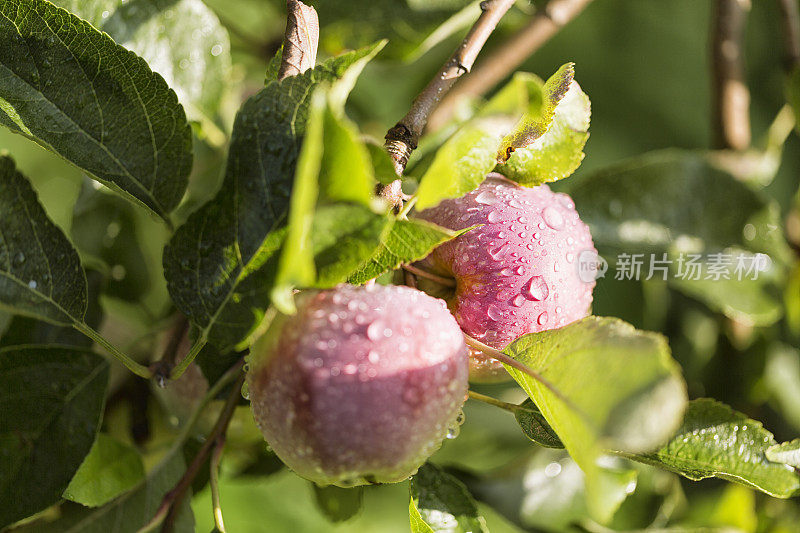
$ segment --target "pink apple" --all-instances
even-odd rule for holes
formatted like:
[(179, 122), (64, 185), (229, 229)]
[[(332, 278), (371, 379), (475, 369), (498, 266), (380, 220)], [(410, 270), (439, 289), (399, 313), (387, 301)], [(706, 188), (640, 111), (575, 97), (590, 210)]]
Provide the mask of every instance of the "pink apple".
[(356, 287), (344, 285), (331, 290), (304, 292), (297, 297), (297, 315), (279, 317), (251, 350), (247, 383), (254, 418), (271, 448), (296, 473), (319, 484), (347, 486), (368, 483), (398, 482), (409, 477), (441, 444), (450, 429), (455, 426), (468, 389), (468, 354), (462, 333), (443, 301), (409, 287), (389, 286)]
[[(448, 299), (451, 309), (464, 332), (492, 347), (502, 349), (521, 335), (560, 327), (589, 315), (595, 281), (592, 276), (579, 276), (579, 256), (586, 251), (596, 254), (588, 227), (581, 221), (570, 197), (562, 193), (553, 193), (547, 185), (529, 188), (518, 185), (493, 172), (478, 188), (459, 198), (446, 200), (435, 207), (419, 212), (418, 217), (455, 230), (482, 225), (437, 248), (421, 265), (438, 274), (455, 278), (456, 292)], [(474, 352), (471, 356), (470, 379), (489, 381), (508, 377), (500, 363)]]

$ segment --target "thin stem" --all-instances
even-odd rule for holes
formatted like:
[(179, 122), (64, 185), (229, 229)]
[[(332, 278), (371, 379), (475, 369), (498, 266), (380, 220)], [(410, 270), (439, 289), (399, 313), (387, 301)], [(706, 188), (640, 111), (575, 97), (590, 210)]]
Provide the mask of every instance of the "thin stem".
[[(173, 488), (165, 494), (159, 507), (152, 519), (137, 532), (146, 533), (155, 531), (163, 523), (162, 532), (170, 531), (173, 526), (177, 511), (178, 505), (182, 500), (205, 461), (208, 457), (218, 438), (225, 433), (235, 410), (240, 394), (241, 387), (244, 381), (245, 375), (242, 371), (244, 363), (243, 357), (239, 362), (226, 373), (209, 392), (204, 399), (204, 404), (215, 396), (211, 391), (219, 392), (225, 385), (219, 386), (226, 377), (238, 376), (215, 424), (202, 446), (181, 478)], [(184, 441), (202, 410), (202, 405), (193, 415), (189, 423), (185, 427), (182, 437)]]
[(469, 390), (468, 393), (469, 398), (483, 402), (504, 409), (513, 413), (519, 409), (519, 406), (517, 405), (502, 401), (492, 397), (481, 394), (471, 390)]
[(219, 483), (219, 471), (222, 454), (225, 444), (225, 434), (218, 436), (210, 462), (210, 479), (209, 483), (211, 488), (212, 502), (214, 519), (217, 531), (221, 533), (225, 533), (225, 529), (220, 502)]
[(159, 386), (163, 386), (168, 378), (175, 364), (179, 349), (189, 329), (189, 321), (184, 315), (180, 315), (175, 319), (170, 331), (168, 341), (159, 360), (150, 365), (150, 369), (155, 379)]
[(146, 379), (152, 378), (152, 373), (149, 368), (137, 362), (119, 350), (114, 346), (99, 333), (85, 323), (81, 322), (72, 324), (75, 329), (91, 339), (99, 345), (103, 347), (107, 352), (135, 374)]
[(750, 94), (746, 84), (742, 51), (747, 12), (750, 6), (749, 0), (714, 0), (712, 19), (712, 121), (715, 146), (723, 149), (744, 150), (750, 145), (751, 137), (749, 113)]
[(478, 54), (502, 17), (514, 3), (514, 0), (485, 0), (481, 4), (482, 13), (454, 53), (444, 64), (433, 78), (414, 100), (407, 114), (393, 127), (387, 133), (385, 147), (392, 158), (398, 175), (402, 175), (410, 155), (417, 145), (430, 115), (443, 96), (455, 83), (460, 76), (470, 71)]
[(498, 361), (519, 371), (531, 377), (540, 383), (552, 393), (556, 397), (578, 413), (583, 412), (567, 398), (552, 384), (540, 374), (526, 365), (514, 359), (501, 351), (491, 347), (473, 338), (468, 335), (464, 334), (464, 338), (467, 345)]
[(434, 131), (440, 128), (450, 119), (461, 100), (467, 97), (475, 97), (486, 93), (508, 76), (563, 27), (586, 8), (593, 0), (551, 0), (537, 12), (530, 21), (515, 34), (488, 54), (476, 65), (474, 70), (463, 78), (443, 99), (431, 115), (428, 122), (428, 129)]
[(403, 264), (402, 268), (407, 271), (412, 273), (417, 276), (425, 278), (445, 286), (455, 288), (456, 284), (455, 280), (450, 278), (446, 278), (432, 273), (409, 264)]
[(784, 52), (787, 69), (791, 70), (796, 66), (800, 65), (800, 11), (797, 0), (778, 0), (782, 16), (782, 22), (784, 42)]
[(175, 366), (169, 374), (169, 378), (172, 380), (178, 379), (186, 370), (207, 343), (206, 335), (201, 335), (195, 342), (183, 360)]

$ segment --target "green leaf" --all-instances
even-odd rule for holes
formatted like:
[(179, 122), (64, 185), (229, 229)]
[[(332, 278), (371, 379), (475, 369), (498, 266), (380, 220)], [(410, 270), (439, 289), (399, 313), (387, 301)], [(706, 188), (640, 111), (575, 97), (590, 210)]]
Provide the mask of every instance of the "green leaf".
[(483, 517), (479, 514), (476, 503), (463, 484), (457, 479), (430, 463), (425, 463), (411, 479), (410, 486), (411, 497), (409, 507), (411, 529), (412, 533), (452, 532), (456, 533), (479, 532), (488, 532)]
[(585, 178), (571, 182), (569, 191), (584, 221), (591, 226), (593, 241), (598, 246), (623, 250), (629, 253), (641, 251), (667, 251), (684, 241), (697, 253), (719, 251), (735, 246), (747, 251), (766, 253), (775, 261), (782, 261), (788, 253), (781, 230), (777, 206), (751, 188), (710, 165), (703, 153), (673, 149), (649, 153), (605, 169)]
[[(642, 277), (646, 277), (652, 254), (661, 259), (660, 253), (668, 252), (673, 262), (683, 253), (699, 254), (705, 278), (711, 254), (743, 252), (767, 254), (775, 266), (784, 264), (789, 254), (782, 230), (778, 206), (760, 193), (710, 164), (705, 154), (678, 150), (667, 150), (644, 155), (574, 182), (569, 189), (583, 220), (590, 226), (595, 246), (611, 263), (615, 254), (646, 254)], [(758, 280), (737, 279), (735, 259), (729, 270), (731, 281), (679, 279), (677, 270), (667, 278), (673, 287), (706, 303), (730, 317), (756, 324), (773, 323), (780, 315), (777, 300), (769, 294), (776, 273), (760, 275)]]
[[(86, 348), (91, 348), (93, 341), (75, 328), (70, 326), (58, 325), (26, 316), (14, 315), (5, 332), (0, 333), (0, 347), (19, 345), (49, 345), (53, 344)], [(83, 321), (91, 328), (97, 328), (103, 319), (103, 310), (100, 304), (100, 294), (105, 284), (105, 277), (96, 270), (88, 270), (86, 274), (89, 288), (89, 297), (88, 308)]]
[(192, 164), (192, 136), (183, 109), (161, 76), (152, 72), (144, 61), (77, 17), (43, 0), (1, 0), (0, 5), (0, 39), (4, 44), (0, 52), (0, 123), (46, 147), (87, 172), (97, 180), (137, 201), (165, 219), (183, 196)]
[(544, 135), (552, 125), (557, 107), (569, 89), (574, 79), (574, 63), (565, 63), (547, 81), (542, 88), (540, 105), (531, 106), (516, 124), (512, 131), (503, 138), (496, 159), (499, 164), (505, 163), (516, 149), (527, 147)]
[(145, 477), (144, 467), (139, 453), (132, 447), (104, 433), (100, 433), (91, 449), (68, 486), (63, 495), (67, 499), (89, 507), (95, 507), (100, 506), (130, 489)]
[(411, 263), (424, 258), (437, 246), (460, 235), (471, 228), (455, 232), (420, 219), (412, 219), (406, 220), (398, 219), (393, 224), (390, 229), (381, 240), (381, 244), (370, 259), (360, 265), (350, 276), (348, 283), (361, 284), (384, 273), (397, 268), (403, 263)]
[[(578, 167), (583, 158), (582, 150), (588, 137), (590, 109), (589, 99), (572, 80), (572, 64), (566, 64), (544, 84), (538, 77), (527, 73), (517, 73), (512, 80), (478, 110), (475, 116), (459, 128), (438, 150), (422, 176), (417, 194), (417, 209), (423, 209), (434, 206), (444, 199), (461, 196), (478, 186), (493, 168), (525, 186), (532, 186), (566, 177)], [(496, 166), (509, 150), (516, 151), (507, 164)]]
[(363, 486), (348, 488), (342, 488), (334, 486), (321, 487), (315, 484), (312, 484), (317, 505), (326, 517), (333, 522), (339, 522), (348, 520), (358, 514), (362, 507), (363, 501)]
[(601, 317), (589, 317), (564, 327), (520, 337), (505, 350), (508, 354), (537, 371), (557, 390), (558, 394), (529, 376), (509, 367), (505, 367), (539, 408), (566, 448), (586, 474), (588, 503), (591, 513), (601, 521), (609, 521), (621, 500), (607, 498), (614, 492), (609, 489), (607, 476), (603, 476), (596, 461), (606, 449), (647, 451), (656, 447), (669, 437), (680, 422), (686, 403), (686, 391), (676, 363), (672, 360), (666, 340), (658, 334), (639, 331), (621, 320)]
[(13, 161), (8, 157), (0, 156), (0, 211), (3, 215), (0, 219), (0, 305), (16, 313), (45, 320), (58, 325), (70, 325), (76, 322), (82, 322), (87, 309), (87, 282), (78, 255), (62, 231), (49, 220), (28, 181), (15, 168)]
[[(160, 463), (142, 480), (129, 491), (103, 506), (95, 508), (62, 505), (59, 516), (51, 522), (38, 521), (31, 524), (30, 533), (107, 533), (111, 531), (135, 532), (147, 523), (155, 514), (165, 494), (174, 487), (186, 470), (180, 446), (172, 448)], [(187, 494), (180, 505), (173, 530), (177, 533), (194, 533), (194, 519), (190, 505), (191, 494)], [(19, 533), (28, 532), (28, 528), (23, 528)]]
[(650, 454), (626, 455), (635, 460), (670, 470), (693, 480), (715, 477), (744, 484), (776, 497), (787, 498), (797, 494), (800, 489), (800, 476), (789, 466), (770, 461), (766, 455), (768, 449), (776, 444), (772, 434), (756, 421), (715, 400), (703, 398), (690, 402), (682, 425), (662, 448)]
[(761, 278), (752, 279), (748, 278), (738, 279), (734, 276), (730, 279), (711, 279), (689, 280), (673, 276), (670, 280), (670, 285), (685, 294), (693, 297), (705, 303), (709, 308), (735, 320), (739, 322), (759, 326), (766, 326), (774, 323), (782, 316), (783, 312), (779, 301), (771, 292), (770, 281), (762, 274)]
[(510, 128), (513, 119), (505, 115), (476, 118), (464, 125), (443, 144), (436, 153), (430, 165), (420, 179), (420, 185), (416, 193), (417, 199), (416, 207), (420, 210), (435, 206), (442, 200), (460, 196), (476, 188), (495, 166), (495, 155), (500, 146), (502, 135)]
[(108, 363), (98, 356), (82, 349), (29, 346), (0, 349), (0, 412), (4, 413), (0, 420), (0, 471), (4, 472), (0, 480), (0, 528), (33, 514), (57, 502), (91, 448), (101, 419), (109, 373)]
[(774, 445), (768, 448), (765, 453), (768, 460), (778, 463), (786, 464), (796, 469), (800, 469), (800, 439), (796, 439), (794, 440)]
[(277, 254), (284, 238), (290, 198), (296, 163), (306, 126), (310, 96), (317, 85), (340, 78), (351, 67), (358, 69), (377, 51), (377, 45), (329, 60), (301, 75), (270, 83), (242, 106), (235, 121), (224, 182), (218, 195), (190, 217), (176, 232), (164, 251), (164, 268), (170, 294), (174, 302), (201, 330), (201, 334), (222, 348), (235, 345), (244, 339), (260, 320), (269, 304), (277, 264)]
[(230, 45), (228, 35), (213, 12), (200, 0), (138, 0), (131, 2), (124, 0), (54, 0), (55, 4), (90, 22), (98, 29), (107, 33), (119, 44), (141, 56), (155, 72), (159, 73), (176, 93), (190, 120), (205, 121), (212, 119), (218, 110), (231, 74)]
[(356, 269), (379, 248), (384, 233), (391, 229), (391, 223), (387, 217), (375, 213), (369, 209), (361, 206), (344, 204), (319, 207), (314, 215), (313, 230), (313, 250), (315, 267), (317, 274), (314, 286), (320, 288), (329, 288), (348, 280)]
[[(569, 176), (579, 167), (584, 157), (583, 149), (589, 137), (588, 129), (590, 124), (591, 104), (587, 96), (574, 80), (554, 110), (551, 122), (545, 132), (527, 146), (517, 148), (506, 162), (495, 169), (511, 179), (525, 186), (533, 186), (558, 180)], [(536, 105), (541, 106), (543, 101), (547, 101), (547, 84), (543, 88), (540, 79), (528, 74), (518, 73), (510, 82), (528, 86), (524, 93), (530, 100), (529, 107)], [(548, 107), (526, 117), (540, 117), (550, 111)]]
[(384, 215), (371, 210), (375, 182), (370, 156), (355, 127), (342, 116), (335, 114), (325, 91), (318, 90), (312, 101), (305, 140), (298, 162), (290, 210), (287, 237), (280, 257), (275, 292), (274, 303), (287, 313), (294, 312), (290, 294), (293, 287), (330, 287), (347, 280), (351, 273), (364, 261), (371, 256), (380, 243), (380, 236), (390, 220)]
[(556, 433), (533, 402), (528, 397), (514, 412), (515, 418), (526, 436), (532, 441), (542, 446), (550, 448), (564, 448), (563, 444)]

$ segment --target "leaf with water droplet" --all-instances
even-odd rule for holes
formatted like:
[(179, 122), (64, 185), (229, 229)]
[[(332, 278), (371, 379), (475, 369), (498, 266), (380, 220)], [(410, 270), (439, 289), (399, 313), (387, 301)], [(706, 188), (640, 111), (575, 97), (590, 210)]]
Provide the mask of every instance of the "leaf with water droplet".
[(395, 220), (389, 231), (382, 237), (380, 246), (370, 258), (359, 266), (347, 281), (356, 284), (360, 284), (377, 277), (384, 273), (397, 268), (402, 264), (411, 263), (424, 258), (437, 246), (462, 234), (474, 227), (455, 232), (423, 220), (413, 218), (408, 220)]
[(665, 339), (658, 334), (640, 331), (617, 318), (589, 317), (561, 328), (522, 336), (504, 350), (507, 354), (541, 373), (553, 389), (512, 367), (505, 367), (529, 395), (572, 456), (586, 474), (587, 502), (593, 516), (602, 521), (608, 521), (621, 502), (617, 492), (606, 490), (604, 477), (595, 461), (608, 449), (634, 451), (650, 451), (666, 440), (680, 423), (686, 403), (686, 391), (678, 366), (672, 359)]
[(430, 533), (434, 531), (447, 531), (463, 533), (484, 533), (488, 532), (484, 518), (480, 514), (475, 501), (463, 483), (436, 466), (426, 462), (411, 479), (410, 488), (411, 497), (409, 507), (410, 520), (412, 533)]
[(0, 40), (4, 44), (0, 51), (0, 63), (15, 82), (0, 84), (0, 122), (13, 131), (33, 140), (79, 167), (95, 179), (167, 220), (169, 212), (179, 203), (185, 191), (192, 165), (192, 135), (183, 108), (162, 77), (152, 71), (142, 59), (84, 21), (44, 0), (5, 0), (0, 5)]
[[(350, 67), (358, 71), (381, 48), (378, 44), (328, 60), (303, 74), (279, 81), (271, 80), (265, 88), (244, 103), (235, 121), (224, 182), (218, 195), (192, 215), (176, 232), (164, 250), (164, 268), (167, 286), (174, 303), (200, 328), (201, 334), (222, 348), (234, 346), (245, 338), (260, 321), (269, 305), (277, 267), (277, 257), (286, 233), (286, 224), (297, 158), (306, 128), (311, 94), (318, 85), (340, 79)], [(243, 295), (239, 302), (232, 301), (234, 292)], [(193, 275), (189, 275), (182, 265), (187, 263)]]
[(291, 313), (293, 309), (290, 292), (294, 286), (328, 288), (347, 280), (356, 268), (376, 252), (384, 231), (390, 227), (392, 221), (385, 212), (387, 205), (372, 201), (376, 183), (369, 153), (357, 129), (331, 101), (329, 92), (319, 88), (312, 98), (306, 135), (298, 161), (290, 207), (287, 235), (278, 262), (273, 302), (282, 312)]
[(0, 348), (0, 412), (4, 413), (0, 420), (0, 469), (3, 473), (0, 483), (0, 497), (4, 503), (0, 508), (0, 528), (36, 513), (59, 501), (73, 476), (90, 450), (100, 423), (109, 374), (109, 365), (102, 357), (80, 348), (62, 348), (38, 346)]
[[(86, 278), (77, 253), (61, 230), (50, 221), (25, 177), (17, 171), (10, 157), (0, 156), (0, 247), (0, 305), (16, 313), (45, 320), (52, 323), (66, 326), (83, 321), (88, 303)], [(52, 273), (58, 273), (57, 279), (53, 279)]]
[(231, 77), (230, 44), (228, 34), (213, 11), (200, 0), (173, 0), (166, 2), (151, 0), (129, 2), (125, 0), (55, 0), (53, 3), (90, 22), (98, 29), (107, 33), (119, 44), (141, 56), (154, 71), (162, 75), (168, 84), (176, 93), (190, 120), (199, 122), (200, 129), (217, 144), (225, 140), (218, 126), (213, 124), (214, 118), (224, 100)]
[(758, 422), (713, 399), (701, 398), (690, 402), (682, 425), (666, 444), (654, 452), (645, 454), (623, 454), (629, 458), (670, 470), (693, 480), (715, 477), (743, 484), (776, 497), (787, 498), (800, 493), (800, 476), (792, 467), (780, 462), (771, 462), (768, 455), (776, 452), (776, 443), (772, 434)]

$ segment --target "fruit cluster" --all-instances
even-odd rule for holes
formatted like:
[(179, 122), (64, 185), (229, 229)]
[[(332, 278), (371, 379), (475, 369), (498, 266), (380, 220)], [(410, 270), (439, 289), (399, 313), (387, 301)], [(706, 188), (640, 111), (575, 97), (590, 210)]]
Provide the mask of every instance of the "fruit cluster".
[[(419, 277), (420, 290), (403, 286), (342, 286), (326, 291), (307, 291), (297, 296), (297, 314), (275, 318), (268, 331), (252, 346), (247, 380), (252, 409), (258, 425), (276, 455), (298, 474), (320, 484), (346, 486), (400, 481), (410, 476), (457, 429), (470, 380), (498, 380), (508, 376), (501, 364), (466, 346), (464, 334), (500, 350), (522, 334), (560, 327), (589, 314), (594, 283), (581, 281), (575, 261), (581, 251), (594, 249), (588, 227), (580, 221), (568, 195), (553, 193), (546, 185), (524, 188), (493, 173), (478, 187), (459, 199), (448, 200), (415, 216), (454, 230), (476, 227), (436, 249), (414, 269), (431, 273), (430, 279)], [(453, 283), (436, 283), (445, 278)]]

